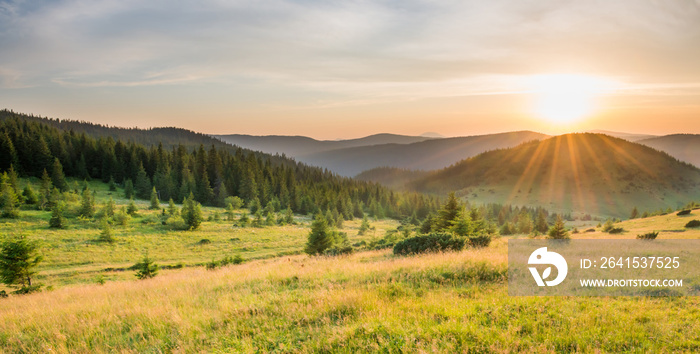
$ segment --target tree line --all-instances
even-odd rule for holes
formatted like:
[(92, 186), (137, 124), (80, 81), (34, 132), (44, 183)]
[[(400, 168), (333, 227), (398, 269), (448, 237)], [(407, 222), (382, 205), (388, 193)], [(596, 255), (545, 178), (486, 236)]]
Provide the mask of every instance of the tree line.
[(229, 146), (207, 146), (187, 147), (183, 144), (174, 145), (169, 149), (160, 143), (149, 146), (131, 141), (115, 140), (111, 137), (93, 137), (75, 130), (62, 130), (39, 118), (3, 111), (0, 115), (0, 172), (14, 169), (20, 177), (50, 177), (54, 186), (62, 191), (69, 189), (64, 176), (87, 180), (98, 179), (104, 182), (118, 184), (138, 198), (149, 199), (154, 187), (160, 199), (182, 201), (191, 194), (196, 201), (204, 205), (224, 207), (226, 198), (232, 196), (241, 198), (246, 206), (274, 204), (277, 210), (290, 209), (296, 213), (306, 214), (329, 210), (340, 214), (346, 219), (363, 216), (400, 218), (413, 215), (422, 219), (437, 208), (437, 198), (415, 193), (397, 193), (377, 184), (340, 177), (326, 170), (308, 166), (289, 159)]

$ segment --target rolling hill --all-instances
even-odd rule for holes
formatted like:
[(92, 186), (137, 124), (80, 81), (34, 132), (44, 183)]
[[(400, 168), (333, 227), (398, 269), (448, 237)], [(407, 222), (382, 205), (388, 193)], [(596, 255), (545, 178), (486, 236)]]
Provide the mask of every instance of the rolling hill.
[(340, 149), (315, 153), (300, 157), (299, 160), (308, 164), (325, 167), (330, 170), (345, 176), (354, 176), (364, 171), (379, 167), (393, 167), (416, 170), (432, 170), (446, 167), (463, 159), (491, 150), (516, 146), (524, 142), (543, 139), (548, 136), (539, 133), (528, 131), (515, 132), (463, 137), (436, 139), (408, 144), (387, 144)]
[(539, 205), (555, 210), (570, 212), (584, 212), (602, 216), (628, 217), (632, 208), (653, 211), (670, 207), (675, 209), (691, 201), (700, 199), (700, 169), (675, 159), (667, 154), (643, 145), (600, 134), (583, 133), (558, 136), (540, 141), (526, 143), (513, 148), (490, 151), (465, 160), (445, 169), (435, 171), (407, 183), (408, 188), (423, 192), (443, 194), (453, 190), (473, 201), (510, 203), (516, 205)]
[(433, 139), (432, 137), (398, 135), (394, 134), (377, 134), (357, 139), (339, 140), (334, 141), (330, 140), (317, 140), (309, 137), (301, 136), (281, 136), (277, 135), (259, 136), (236, 134), (231, 134), (227, 135), (212, 135), (216, 138), (228, 143), (249, 149), (264, 152), (270, 154), (284, 154), (298, 159), (303, 156), (324, 151), (354, 147), (384, 144), (408, 144)]
[(665, 136), (645, 139), (638, 141), (640, 143), (651, 147), (658, 150), (663, 151), (676, 158), (682, 161), (690, 163), (700, 168), (700, 134), (674, 134)]

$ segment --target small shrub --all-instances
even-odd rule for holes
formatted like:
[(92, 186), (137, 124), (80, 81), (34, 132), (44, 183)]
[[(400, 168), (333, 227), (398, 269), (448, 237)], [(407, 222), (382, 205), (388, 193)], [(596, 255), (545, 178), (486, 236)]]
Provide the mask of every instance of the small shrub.
[(7, 298), (8, 296), (5, 290), (1, 290), (3, 291), (0, 291), (0, 298)]
[(614, 227), (606, 231), (610, 234), (619, 234), (625, 231), (622, 227)]
[(324, 255), (329, 256), (335, 256), (348, 255), (352, 254), (355, 250), (351, 247), (353, 246), (346, 245), (344, 246), (334, 246), (330, 248), (325, 250)]
[(691, 212), (691, 210), (689, 209), (685, 209), (687, 210), (682, 210), (677, 213), (676, 215), (679, 216), (689, 215)]
[(147, 256), (145, 256), (142, 261), (136, 264), (132, 268), (137, 269), (136, 277), (139, 279), (145, 279), (152, 278), (157, 275), (158, 270), (158, 266)]
[(652, 240), (656, 239), (659, 233), (657, 232), (649, 232), (651, 233), (640, 234), (642, 235), (637, 235), (636, 239), (647, 240)]
[(397, 255), (404, 255), (431, 252), (451, 251), (449, 250), (457, 251), (463, 249), (465, 245), (465, 239), (451, 234), (443, 233), (433, 233), (414, 237), (398, 242), (394, 247), (392, 252)]
[(211, 241), (208, 239), (204, 238), (197, 242), (198, 245), (204, 245), (211, 244)]
[(595, 229), (594, 228), (590, 228), (590, 229), (585, 230), (585, 233), (594, 232), (595, 232)]
[(699, 227), (700, 225), (700, 220), (695, 219), (690, 221), (684, 226), (687, 228), (692, 228)]
[(468, 236), (468, 242), (471, 247), (480, 248), (484, 248), (489, 246), (492, 239), (491, 235), (485, 234), (481, 235)]

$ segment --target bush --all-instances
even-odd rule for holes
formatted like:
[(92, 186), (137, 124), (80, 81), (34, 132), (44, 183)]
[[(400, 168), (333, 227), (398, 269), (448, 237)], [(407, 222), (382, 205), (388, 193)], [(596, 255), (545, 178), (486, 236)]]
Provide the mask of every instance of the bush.
[(344, 246), (334, 246), (324, 251), (324, 255), (329, 256), (333, 256), (348, 255), (352, 254), (355, 250), (351, 247), (353, 246), (346, 245)]
[(692, 212), (691, 211), (690, 209), (685, 209), (687, 210), (682, 210), (677, 213), (676, 215), (679, 216), (688, 215)]
[(644, 234), (638, 235), (637, 235), (636, 239), (647, 240), (652, 240), (656, 239), (659, 233), (657, 232), (652, 232)]
[(610, 234), (619, 234), (625, 231), (622, 227), (614, 227), (606, 231)]
[(483, 234), (485, 235), (482, 235), (468, 236), (468, 242), (470, 246), (477, 248), (482, 248), (487, 247), (489, 246), (492, 239), (491, 235)]
[(137, 269), (136, 277), (139, 279), (143, 279), (152, 278), (157, 275), (158, 271), (158, 266), (147, 256), (145, 256), (142, 261), (136, 264), (132, 268)]
[(208, 239), (204, 238), (197, 242), (198, 245), (204, 245), (211, 244), (211, 241)]
[(393, 249), (393, 253), (397, 255), (405, 255), (430, 252), (453, 251), (457, 251), (463, 249), (465, 245), (465, 239), (446, 233), (433, 233), (414, 237), (398, 242)]
[(241, 264), (245, 261), (244, 260), (240, 255), (237, 255), (233, 257), (225, 257), (221, 260), (220, 261), (216, 261), (212, 260), (212, 262), (207, 263), (205, 266), (207, 270), (213, 270), (217, 268), (218, 267), (233, 264), (238, 265), (236, 264)]
[(695, 219), (690, 221), (684, 226), (687, 228), (692, 228), (699, 227), (700, 225), (700, 220)]

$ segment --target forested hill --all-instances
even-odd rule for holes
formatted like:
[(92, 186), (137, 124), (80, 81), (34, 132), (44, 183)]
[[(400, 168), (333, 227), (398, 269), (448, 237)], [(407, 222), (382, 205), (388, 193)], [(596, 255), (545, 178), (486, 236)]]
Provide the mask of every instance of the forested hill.
[[(206, 205), (222, 206), (227, 196), (238, 196), (248, 204), (273, 205), (277, 208), (290, 208), (295, 212), (304, 214), (319, 211), (336, 211), (348, 218), (362, 215), (365, 211), (382, 216), (397, 217), (416, 215), (421, 218), (436, 207), (436, 201), (419, 194), (398, 194), (379, 185), (340, 177), (318, 168), (307, 166), (285, 158), (232, 147), (212, 138), (182, 129), (151, 129), (147, 130), (114, 128), (79, 122), (53, 120), (14, 113), (6, 110), (0, 112), (0, 172), (7, 172), (12, 169), (21, 176), (41, 178), (44, 174), (48, 174), (57, 188), (67, 189), (63, 175), (80, 179), (100, 179), (106, 182), (112, 180), (119, 184), (133, 184), (139, 198), (148, 198), (154, 186), (163, 200), (173, 199), (179, 201), (192, 193), (196, 200)], [(182, 136), (184, 141), (176, 143)]]

